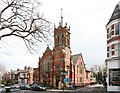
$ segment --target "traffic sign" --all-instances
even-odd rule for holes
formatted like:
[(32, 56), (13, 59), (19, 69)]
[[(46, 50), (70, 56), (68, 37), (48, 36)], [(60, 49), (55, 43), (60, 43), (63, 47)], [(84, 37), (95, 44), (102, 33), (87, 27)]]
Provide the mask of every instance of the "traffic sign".
[(65, 84), (66, 82), (70, 82), (70, 78), (65, 78), (64, 80)]
[(63, 74), (63, 75), (67, 75), (68, 74), (66, 70)]

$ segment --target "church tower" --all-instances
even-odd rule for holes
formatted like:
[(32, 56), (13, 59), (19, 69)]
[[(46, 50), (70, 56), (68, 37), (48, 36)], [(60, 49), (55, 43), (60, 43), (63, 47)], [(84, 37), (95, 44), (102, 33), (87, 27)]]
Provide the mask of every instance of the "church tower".
[[(61, 11), (61, 21), (59, 22), (59, 26), (56, 28), (54, 25), (54, 42), (53, 57), (54, 59), (53, 60), (54, 72), (53, 70), (54, 76), (53, 74), (54, 87), (58, 87), (58, 83), (60, 82), (62, 83), (64, 82), (64, 78), (72, 78), (72, 75), (70, 71), (71, 70), (68, 71), (69, 68), (70, 70), (71, 61), (71, 56), (70, 41), (70, 26), (68, 29), (67, 24), (67, 22), (64, 26), (63, 23), (62, 8)], [(68, 75), (63, 75), (64, 73), (65, 71), (67, 74)]]
[(63, 18), (61, 14), (61, 22), (60, 20), (59, 25), (57, 29), (54, 25), (54, 47), (61, 46), (65, 46), (69, 48), (70, 48), (70, 26), (68, 29), (67, 24), (67, 22), (64, 27), (63, 25)]

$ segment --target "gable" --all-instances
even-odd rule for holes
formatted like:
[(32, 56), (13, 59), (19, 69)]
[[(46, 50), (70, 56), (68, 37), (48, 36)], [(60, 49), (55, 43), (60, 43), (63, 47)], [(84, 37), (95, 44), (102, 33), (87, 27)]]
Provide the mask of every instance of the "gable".
[(86, 71), (86, 67), (81, 53), (79, 54), (77, 54), (72, 56), (73, 66), (75, 66), (79, 64), (80, 65), (81, 64), (84, 68)]
[(73, 65), (74, 67), (77, 62), (79, 58), (80, 54), (75, 54), (77, 55), (72, 55), (72, 56)]
[(49, 58), (48, 57), (52, 59), (52, 52), (49, 48), (48, 46), (45, 52), (44, 52), (42, 57), (39, 59), (39, 63), (43, 62), (47, 59), (45, 58)]

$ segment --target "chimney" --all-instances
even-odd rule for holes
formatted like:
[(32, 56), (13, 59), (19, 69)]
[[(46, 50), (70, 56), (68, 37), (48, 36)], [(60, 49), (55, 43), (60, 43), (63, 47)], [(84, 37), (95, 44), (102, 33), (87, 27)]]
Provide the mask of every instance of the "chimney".
[(28, 68), (25, 66), (24, 69), (25, 70)]

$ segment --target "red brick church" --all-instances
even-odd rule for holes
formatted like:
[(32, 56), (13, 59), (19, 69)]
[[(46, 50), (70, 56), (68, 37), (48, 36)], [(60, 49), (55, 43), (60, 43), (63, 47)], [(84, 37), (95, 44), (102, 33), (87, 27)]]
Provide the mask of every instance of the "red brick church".
[(71, 83), (73, 83), (77, 86), (82, 86), (86, 85), (90, 83), (90, 71), (87, 70), (81, 53), (80, 54), (72, 55), (71, 49), (70, 46), (70, 27), (67, 27), (67, 24), (63, 25), (63, 18), (61, 15), (61, 20), (58, 27), (54, 27), (54, 46), (52, 50), (49, 47), (49, 45), (46, 49), (46, 50), (41, 58), (39, 58), (38, 67), (39, 73), (38, 78), (39, 76), (38, 82), (39, 84), (43, 84), (52, 86), (53, 87), (57, 87), (63, 84), (68, 85)]

